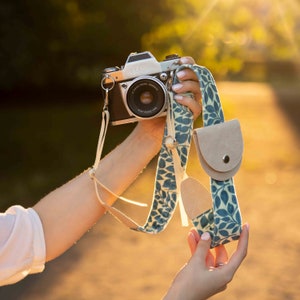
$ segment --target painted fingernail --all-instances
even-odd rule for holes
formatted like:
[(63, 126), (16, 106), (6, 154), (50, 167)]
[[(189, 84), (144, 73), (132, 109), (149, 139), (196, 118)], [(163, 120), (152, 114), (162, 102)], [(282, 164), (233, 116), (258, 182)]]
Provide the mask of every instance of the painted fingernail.
[(248, 224), (250, 223), (245, 223), (244, 226), (249, 232), (250, 225)]
[(177, 77), (180, 79), (184, 78), (185, 74), (185, 71), (180, 71), (177, 73)]
[(190, 63), (190, 59), (186, 57), (183, 57), (180, 59), (181, 63), (185, 64)]
[(196, 241), (196, 237), (194, 232), (192, 231), (191, 231), (187, 234), (192, 237), (194, 241)]
[(180, 90), (183, 86), (183, 85), (179, 83), (180, 84), (177, 84), (173, 85), (172, 89), (175, 91), (176, 91)]
[(175, 100), (180, 100), (178, 101), (183, 100), (183, 96), (179, 94), (177, 94), (174, 96)]
[(208, 232), (204, 232), (201, 236), (201, 240), (202, 240), (206, 241), (210, 239), (210, 234)]

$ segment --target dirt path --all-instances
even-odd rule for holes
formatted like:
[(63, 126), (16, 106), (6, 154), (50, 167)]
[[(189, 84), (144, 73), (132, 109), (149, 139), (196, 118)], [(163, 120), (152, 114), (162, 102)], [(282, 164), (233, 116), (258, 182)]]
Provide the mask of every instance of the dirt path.
[[(242, 167), (235, 180), (244, 221), (249, 221), (251, 228), (251, 237), (248, 257), (225, 293), (216, 296), (212, 299), (230, 299), (295, 300), (300, 298), (300, 273), (299, 269), (300, 239), (300, 187), (300, 130), (294, 121), (300, 118), (300, 93), (291, 100), (284, 101), (266, 84), (219, 83), (219, 88), (226, 119), (239, 118), (241, 124), (245, 142), (245, 151)], [(45, 273), (28, 278), (16, 285), (0, 289), (0, 299), (53, 300), (82, 300), (105, 299), (111, 300), (160, 299), (163, 295), (179, 268), (185, 263), (189, 256), (186, 240), (187, 228), (181, 228), (177, 212), (167, 230), (156, 237), (133, 232), (125, 228), (109, 216), (105, 216), (81, 241), (60, 258), (48, 264)], [(154, 163), (152, 164), (125, 195), (140, 200), (146, 195), (146, 201), (151, 202)], [(198, 164), (194, 149), (192, 149), (189, 169), (189, 173), (208, 185), (208, 179), (203, 173)], [(125, 206), (119, 203), (120, 207), (141, 223), (145, 220), (148, 210)], [(293, 107), (290, 111), (283, 109), (287, 105)], [(299, 115), (295, 120), (288, 113)], [(228, 248), (233, 249), (236, 244), (231, 244)]]

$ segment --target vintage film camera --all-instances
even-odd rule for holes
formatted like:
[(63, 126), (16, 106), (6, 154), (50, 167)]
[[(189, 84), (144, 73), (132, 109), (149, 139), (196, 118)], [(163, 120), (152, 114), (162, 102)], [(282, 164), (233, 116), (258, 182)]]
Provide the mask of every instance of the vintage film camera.
[(167, 86), (169, 81), (172, 77), (172, 71), (178, 68), (180, 56), (176, 55), (169, 55), (163, 62), (158, 62), (149, 51), (138, 53), (133, 53), (129, 55), (124, 66), (120, 67), (112, 67), (104, 69), (102, 75), (102, 85), (103, 91), (108, 90), (108, 109), (110, 113), (110, 120), (112, 125), (118, 125), (138, 121), (144, 119), (156, 118), (166, 113), (168, 97), (168, 90)]

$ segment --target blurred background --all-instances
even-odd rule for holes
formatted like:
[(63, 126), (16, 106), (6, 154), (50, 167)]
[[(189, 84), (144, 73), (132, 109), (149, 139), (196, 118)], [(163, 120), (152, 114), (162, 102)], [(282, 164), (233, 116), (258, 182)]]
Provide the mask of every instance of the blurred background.
[[(100, 81), (102, 68), (123, 65), (130, 52), (150, 50), (159, 61), (171, 53), (193, 56), (198, 64), (208, 67), (216, 79), (226, 119), (238, 118), (241, 123), (245, 145), (244, 161), (235, 181), (244, 220), (250, 222), (251, 236), (248, 257), (225, 293), (218, 295), (212, 299), (300, 299), (300, 273), (297, 260), (300, 253), (299, 215), (300, 203), (300, 0), (229, 0), (225, 1), (173, 0), (152, 1), (148, 0), (108, 1), (51, 0), (39, 1), (33, 0), (11, 1), (3, 0), (0, 4), (0, 98), (0, 131), (1, 139), (0, 200), (1, 212), (14, 203), (30, 207), (46, 194), (84, 170), (93, 163), (101, 119), (101, 94)], [(107, 215), (63, 256), (48, 264), (44, 273), (32, 276), (15, 285), (0, 288), (0, 299), (161, 299), (176, 273), (189, 257), (186, 241), (187, 228), (182, 228), (176, 213), (166, 232), (154, 237), (129, 231)], [(128, 191), (125, 196), (151, 203), (156, 161), (155, 158)], [(133, 128), (132, 124), (109, 128), (104, 152), (108, 152), (124, 139)], [(192, 145), (188, 172), (208, 186), (208, 178), (202, 171)], [(127, 212), (141, 223), (145, 221), (148, 211), (117, 203), (120, 208)], [(236, 243), (228, 246), (232, 252)], [(200, 126), (201, 119), (194, 126)]]

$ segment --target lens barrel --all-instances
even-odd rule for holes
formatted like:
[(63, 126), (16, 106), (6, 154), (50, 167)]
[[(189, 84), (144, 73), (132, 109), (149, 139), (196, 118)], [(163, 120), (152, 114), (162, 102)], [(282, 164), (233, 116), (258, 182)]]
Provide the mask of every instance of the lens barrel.
[(138, 118), (152, 118), (162, 113), (165, 109), (167, 101), (167, 91), (165, 86), (160, 80), (155, 77), (147, 76), (140, 76), (135, 79), (131, 84), (127, 91), (126, 95), (126, 99), (127, 105), (132, 114)]

